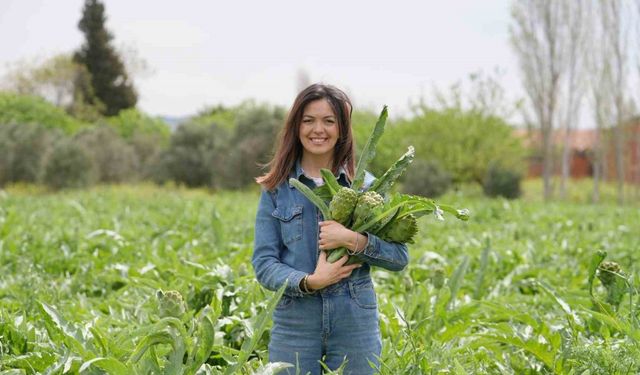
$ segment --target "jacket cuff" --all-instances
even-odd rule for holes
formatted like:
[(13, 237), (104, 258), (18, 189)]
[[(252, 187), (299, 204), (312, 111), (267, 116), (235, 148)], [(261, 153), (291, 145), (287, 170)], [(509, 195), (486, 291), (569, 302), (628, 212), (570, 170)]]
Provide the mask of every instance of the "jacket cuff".
[(366, 256), (373, 258), (378, 258), (379, 256), (379, 238), (376, 236), (368, 232), (364, 232), (366, 233), (367, 241), (367, 243), (364, 249), (361, 253)]
[(301, 271), (294, 271), (289, 274), (288, 279), (288, 284), (286, 290), (286, 294), (292, 297), (302, 297), (306, 294), (300, 289), (300, 283), (307, 274)]

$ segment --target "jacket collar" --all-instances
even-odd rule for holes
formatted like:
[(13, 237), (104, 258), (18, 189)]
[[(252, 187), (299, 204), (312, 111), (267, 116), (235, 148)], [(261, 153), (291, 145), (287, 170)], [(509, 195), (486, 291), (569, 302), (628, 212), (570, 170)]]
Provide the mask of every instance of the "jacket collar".
[[(301, 160), (297, 158), (294, 168), (290, 174), (290, 176), (299, 180), (302, 178), (309, 180), (308, 179), (304, 174), (304, 171), (301, 166)], [(344, 166), (339, 167), (339, 172), (337, 177), (339, 181), (347, 183), (347, 175)], [(292, 185), (288, 184), (288, 180), (287, 183), (291, 189), (295, 188)]]

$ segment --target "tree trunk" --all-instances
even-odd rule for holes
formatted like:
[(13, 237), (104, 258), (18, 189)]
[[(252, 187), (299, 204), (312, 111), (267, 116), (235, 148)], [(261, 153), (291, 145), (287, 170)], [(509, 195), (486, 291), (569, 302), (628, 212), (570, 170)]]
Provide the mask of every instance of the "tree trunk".
[(599, 186), (602, 174), (602, 157), (601, 136), (601, 132), (599, 126), (596, 131), (594, 150), (593, 175), (593, 192), (592, 197), (593, 203), (599, 203), (600, 199), (600, 193)]

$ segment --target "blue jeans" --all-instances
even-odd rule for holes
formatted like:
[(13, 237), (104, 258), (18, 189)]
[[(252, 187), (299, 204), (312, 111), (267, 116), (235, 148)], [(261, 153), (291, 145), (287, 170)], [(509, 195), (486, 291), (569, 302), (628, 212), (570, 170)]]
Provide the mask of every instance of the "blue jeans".
[(296, 374), (296, 367), (300, 370), (300, 374), (318, 375), (322, 373), (321, 360), (331, 369), (335, 370), (346, 360), (344, 375), (357, 375), (374, 374), (379, 364), (378, 358), (381, 352), (381, 344), (376, 297), (371, 280), (369, 277), (360, 279), (347, 278), (312, 295), (301, 297), (283, 296), (273, 314), (273, 326), (269, 348), (269, 362), (287, 362), (297, 366), (289, 369), (288, 374)]

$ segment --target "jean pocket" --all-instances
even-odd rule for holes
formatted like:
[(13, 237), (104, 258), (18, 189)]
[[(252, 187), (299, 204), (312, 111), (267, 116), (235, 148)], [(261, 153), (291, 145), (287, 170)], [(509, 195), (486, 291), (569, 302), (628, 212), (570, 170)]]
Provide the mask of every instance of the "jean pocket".
[(303, 229), (302, 220), (302, 213), (303, 205), (294, 205), (296, 206), (284, 207), (278, 207), (272, 212), (272, 216), (280, 220), (281, 232), (284, 244), (289, 244), (302, 238)]
[(366, 309), (377, 309), (377, 299), (373, 285), (370, 279), (361, 280), (353, 281), (349, 282), (349, 288), (351, 296), (355, 303), (360, 307)]
[(282, 310), (287, 308), (290, 306), (291, 306), (293, 299), (292, 297), (286, 295), (282, 295), (275, 308), (277, 310)]

